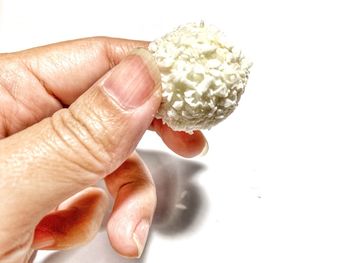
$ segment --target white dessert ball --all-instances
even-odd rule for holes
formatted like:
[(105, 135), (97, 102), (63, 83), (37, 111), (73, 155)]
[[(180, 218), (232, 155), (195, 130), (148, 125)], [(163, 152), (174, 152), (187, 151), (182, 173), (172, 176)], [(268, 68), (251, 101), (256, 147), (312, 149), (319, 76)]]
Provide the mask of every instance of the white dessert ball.
[(173, 130), (191, 133), (195, 130), (209, 129), (229, 116), (236, 108), (247, 83), (250, 65), (239, 50), (227, 43), (223, 34), (216, 27), (204, 25), (203, 21), (200, 23), (190, 23), (182, 26), (149, 44), (149, 50), (154, 56), (160, 70), (162, 85), (162, 102), (156, 117), (161, 119)]

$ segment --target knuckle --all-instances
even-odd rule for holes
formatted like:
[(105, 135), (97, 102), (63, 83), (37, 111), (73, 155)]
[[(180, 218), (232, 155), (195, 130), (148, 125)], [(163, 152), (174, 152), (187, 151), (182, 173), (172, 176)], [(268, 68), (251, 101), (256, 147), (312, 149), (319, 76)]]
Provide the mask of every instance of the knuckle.
[(79, 167), (85, 171), (102, 176), (108, 173), (109, 167), (112, 161), (112, 155), (108, 149), (108, 136), (106, 136), (106, 130), (101, 122), (93, 119), (93, 115), (85, 114), (80, 114), (69, 108), (67, 109), (63, 109), (54, 114), (51, 119), (51, 127), (55, 135), (54, 137), (58, 153), (71, 164)]

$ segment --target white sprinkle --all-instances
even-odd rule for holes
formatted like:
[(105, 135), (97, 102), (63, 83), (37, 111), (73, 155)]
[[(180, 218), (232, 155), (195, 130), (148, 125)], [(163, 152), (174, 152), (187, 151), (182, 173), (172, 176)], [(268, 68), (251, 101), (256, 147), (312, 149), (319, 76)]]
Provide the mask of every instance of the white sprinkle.
[(176, 101), (174, 102), (173, 103), (173, 108), (177, 110), (179, 110), (183, 107), (183, 103), (185, 102), (181, 101)]
[(219, 68), (221, 64), (222, 64), (220, 60), (216, 59), (211, 59), (209, 60), (208, 60), (206, 64), (208, 68)]

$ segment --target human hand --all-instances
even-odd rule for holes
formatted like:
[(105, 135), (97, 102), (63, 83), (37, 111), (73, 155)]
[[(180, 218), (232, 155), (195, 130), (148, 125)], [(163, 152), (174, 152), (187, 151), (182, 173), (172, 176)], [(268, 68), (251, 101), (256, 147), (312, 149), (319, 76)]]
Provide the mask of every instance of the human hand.
[(147, 47), (147, 42), (105, 38), (91, 38), (60, 43), (10, 54), (0, 54), (0, 242), (0, 262), (26, 262), (35, 249), (66, 249), (86, 243), (95, 235), (99, 228), (107, 208), (108, 198), (104, 191), (93, 186), (100, 180), (104, 180), (110, 193), (116, 200), (107, 227), (108, 233), (112, 247), (124, 256), (137, 257), (141, 255), (152, 219), (156, 204), (155, 188), (148, 170), (134, 150), (146, 129), (154, 130), (173, 151), (185, 157), (194, 156), (202, 152), (206, 145), (205, 137), (198, 131), (191, 135), (181, 132), (174, 132), (153, 117), (160, 103), (160, 79), (158, 70), (152, 57), (147, 51), (139, 49), (129, 54), (135, 47)]

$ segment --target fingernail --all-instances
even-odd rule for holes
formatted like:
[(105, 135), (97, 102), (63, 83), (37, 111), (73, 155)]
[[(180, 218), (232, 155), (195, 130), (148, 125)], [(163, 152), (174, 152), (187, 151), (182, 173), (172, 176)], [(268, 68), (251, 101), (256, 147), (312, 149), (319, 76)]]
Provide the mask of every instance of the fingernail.
[(133, 234), (133, 239), (137, 247), (138, 251), (138, 258), (140, 258), (143, 252), (147, 239), (150, 226), (149, 222), (143, 218), (137, 226)]
[(104, 82), (104, 87), (108, 94), (110, 94), (118, 103), (122, 107), (126, 109), (131, 109), (139, 107), (145, 103), (159, 87), (160, 83), (159, 71), (155, 61), (151, 54), (146, 49), (136, 49), (124, 59), (113, 69), (109, 76)]
[(56, 241), (55, 240), (51, 234), (47, 232), (36, 231), (35, 236), (35, 238), (32, 245), (32, 248), (37, 250), (46, 248), (54, 246)]
[(204, 156), (208, 153), (209, 147), (208, 143), (209, 142), (205, 141), (205, 145), (202, 151), (199, 155), (200, 156)]

